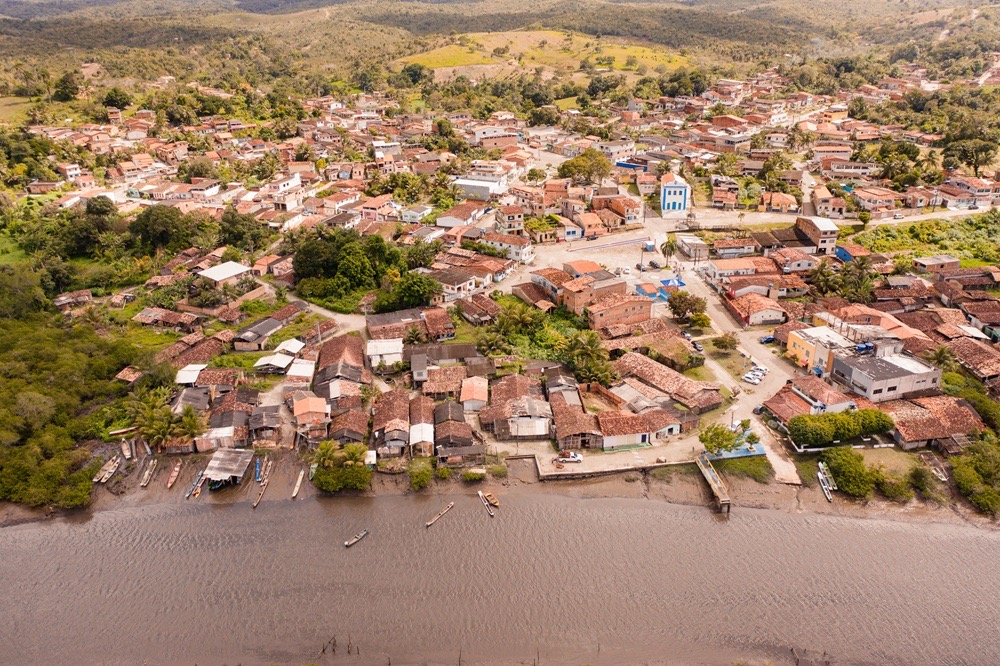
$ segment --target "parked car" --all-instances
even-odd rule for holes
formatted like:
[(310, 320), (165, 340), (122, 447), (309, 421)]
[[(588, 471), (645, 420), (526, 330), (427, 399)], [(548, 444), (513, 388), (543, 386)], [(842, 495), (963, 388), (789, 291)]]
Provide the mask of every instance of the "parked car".
[(704, 347), (703, 346), (700, 342), (696, 341), (695, 340), (692, 344), (692, 345), (696, 350), (700, 352), (704, 351)]
[(574, 452), (564, 451), (555, 460), (555, 462), (562, 463), (579, 463), (583, 461), (583, 457), (579, 452)]
[(899, 212), (897, 212), (893, 214), (893, 219), (898, 220), (904, 219), (904, 215)]
[(622, 268), (621, 270), (621, 274), (626, 275), (630, 275), (631, 273), (631, 268), (626, 266), (627, 267)]
[(587, 237), (588, 242), (589, 241), (592, 241), (597, 240), (598, 236), (594, 235), (594, 236)]
[(647, 270), (646, 269), (641, 263), (637, 263), (635, 267), (639, 272), (643, 272)]
[(759, 415), (762, 413), (763, 409), (762, 405), (758, 405), (754, 407), (752, 411), (754, 415)]
[(686, 331), (682, 331), (681, 334), (683, 338), (689, 341), (693, 338), (692, 337), (690, 333)]
[(979, 208), (980, 207), (976, 204), (973, 204), (969, 206), (969, 210), (978, 210)]
[(772, 343), (776, 341), (775, 337), (772, 335), (767, 335), (762, 337), (761, 337), (759, 341), (762, 344), (768, 344)]
[(648, 262), (648, 266), (652, 269), (660, 269), (661, 267), (658, 262), (651, 260)]
[(758, 385), (762, 380), (760, 376), (756, 375), (747, 374), (742, 377), (742, 381), (743, 381), (752, 385)]

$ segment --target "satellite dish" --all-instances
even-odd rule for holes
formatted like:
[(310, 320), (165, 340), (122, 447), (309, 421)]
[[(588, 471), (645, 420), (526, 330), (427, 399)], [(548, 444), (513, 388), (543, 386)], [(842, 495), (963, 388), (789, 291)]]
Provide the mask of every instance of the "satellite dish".
[(338, 179), (345, 180), (350, 178), (350, 172), (346, 171), (340, 171), (338, 174)]

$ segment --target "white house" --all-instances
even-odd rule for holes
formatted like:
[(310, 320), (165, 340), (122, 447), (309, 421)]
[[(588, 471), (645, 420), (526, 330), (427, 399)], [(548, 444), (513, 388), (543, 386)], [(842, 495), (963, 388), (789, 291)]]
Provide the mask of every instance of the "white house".
[(531, 240), (525, 236), (521, 236), (493, 233), (488, 233), (483, 235), (482, 240), (483, 243), (493, 248), (504, 252), (507, 259), (513, 260), (522, 263), (530, 263), (535, 257)]
[(661, 177), (660, 194), (660, 200), (661, 210), (665, 213), (669, 211), (688, 211), (689, 203), (691, 196), (691, 187), (685, 180), (678, 175), (673, 173), (666, 173)]
[(367, 344), (366, 351), (371, 367), (375, 368), (382, 364), (389, 366), (403, 361), (403, 338), (390, 338), (388, 339), (381, 339), (369, 340)]
[(433, 211), (433, 207), (423, 204), (419, 204), (406, 209), (401, 213), (401, 218), (404, 223), (411, 224), (419, 223)]

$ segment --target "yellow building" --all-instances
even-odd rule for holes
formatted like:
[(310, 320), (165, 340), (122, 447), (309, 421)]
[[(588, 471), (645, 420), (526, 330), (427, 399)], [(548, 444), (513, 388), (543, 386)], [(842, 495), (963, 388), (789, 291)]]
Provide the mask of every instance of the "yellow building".
[(832, 369), (835, 350), (849, 349), (855, 345), (849, 339), (826, 326), (817, 326), (812, 328), (790, 331), (788, 335), (787, 354), (799, 366), (805, 368), (818, 368), (825, 374), (829, 373)]

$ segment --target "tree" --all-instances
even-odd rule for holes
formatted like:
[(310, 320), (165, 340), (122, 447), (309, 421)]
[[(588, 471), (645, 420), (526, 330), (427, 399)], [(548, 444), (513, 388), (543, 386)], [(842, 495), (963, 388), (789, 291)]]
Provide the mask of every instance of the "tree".
[(824, 296), (834, 293), (838, 290), (840, 282), (839, 278), (827, 259), (823, 258), (815, 268), (808, 272), (807, 277), (810, 283), (819, 294)]
[(707, 308), (707, 303), (706, 299), (695, 296), (689, 292), (685, 291), (679, 291), (671, 294), (668, 305), (675, 318), (683, 319), (693, 314), (704, 313)]
[(924, 358), (931, 363), (945, 372), (952, 372), (957, 370), (957, 360), (954, 351), (949, 346), (941, 345), (934, 349), (925, 353)]
[(411, 326), (406, 332), (403, 339), (405, 344), (410, 345), (414, 345), (425, 344), (427, 341), (427, 336), (425, 331), (415, 326)]
[(536, 167), (532, 167), (525, 175), (525, 180), (531, 183), (536, 184), (546, 178), (546, 172), (543, 170)]
[(966, 139), (951, 143), (944, 150), (944, 156), (954, 158), (972, 169), (975, 176), (979, 176), (980, 169), (993, 163), (997, 156), (998, 146), (997, 142), (981, 139)]
[(858, 214), (858, 220), (863, 226), (867, 226), (871, 219), (871, 213), (867, 211), (860, 211)]
[(207, 422), (203, 415), (197, 411), (190, 405), (186, 405), (183, 409), (176, 427), (177, 434), (189, 440), (193, 439), (205, 432), (207, 426)]
[(562, 163), (558, 169), (558, 173), (561, 178), (570, 178), (577, 182), (588, 183), (600, 182), (610, 176), (612, 165), (604, 154), (593, 148), (586, 148), (581, 154)]
[(82, 81), (80, 75), (74, 71), (69, 71), (62, 75), (55, 84), (52, 97), (57, 101), (67, 102), (76, 99), (80, 89)]
[(715, 348), (721, 351), (729, 352), (737, 348), (739, 340), (735, 333), (731, 332), (728, 332), (712, 339), (712, 343)]
[(698, 329), (710, 328), (712, 324), (711, 318), (707, 314), (702, 312), (703, 313), (697, 313), (690, 315), (688, 322), (691, 328)]
[(737, 439), (736, 434), (724, 426), (717, 424), (711, 424), (702, 428), (699, 434), (699, 440), (710, 454), (717, 454), (721, 452), (733, 450), (737, 445)]
[(677, 251), (677, 243), (673, 238), (669, 238), (659, 246), (659, 250), (668, 262)]
[(88, 199), (85, 208), (86, 214), (106, 218), (114, 215), (117, 211), (115, 204), (110, 198), (102, 195)]
[(220, 221), (219, 234), (219, 243), (234, 246), (246, 252), (254, 252), (262, 248), (267, 239), (269, 234), (266, 226), (262, 224), (251, 214), (241, 214), (233, 208), (229, 208), (224, 212)]
[(11, 319), (20, 319), (43, 309), (47, 303), (41, 280), (41, 273), (33, 269), (26, 263), (19, 263), (0, 267), (0, 318)]
[(125, 109), (132, 104), (132, 99), (130, 95), (118, 87), (114, 87), (105, 94), (102, 104), (106, 107), (113, 107), (120, 110)]
[(150, 250), (166, 247), (175, 243), (179, 245), (186, 245), (191, 235), (191, 225), (187, 223), (179, 209), (169, 206), (153, 205), (144, 210), (129, 224), (129, 231), (136, 236), (145, 249)]
[(840, 491), (857, 498), (868, 498), (874, 489), (876, 482), (876, 476), (871, 469), (866, 466), (863, 456), (849, 447), (844, 446), (831, 448), (824, 451), (820, 457), (828, 465)]

